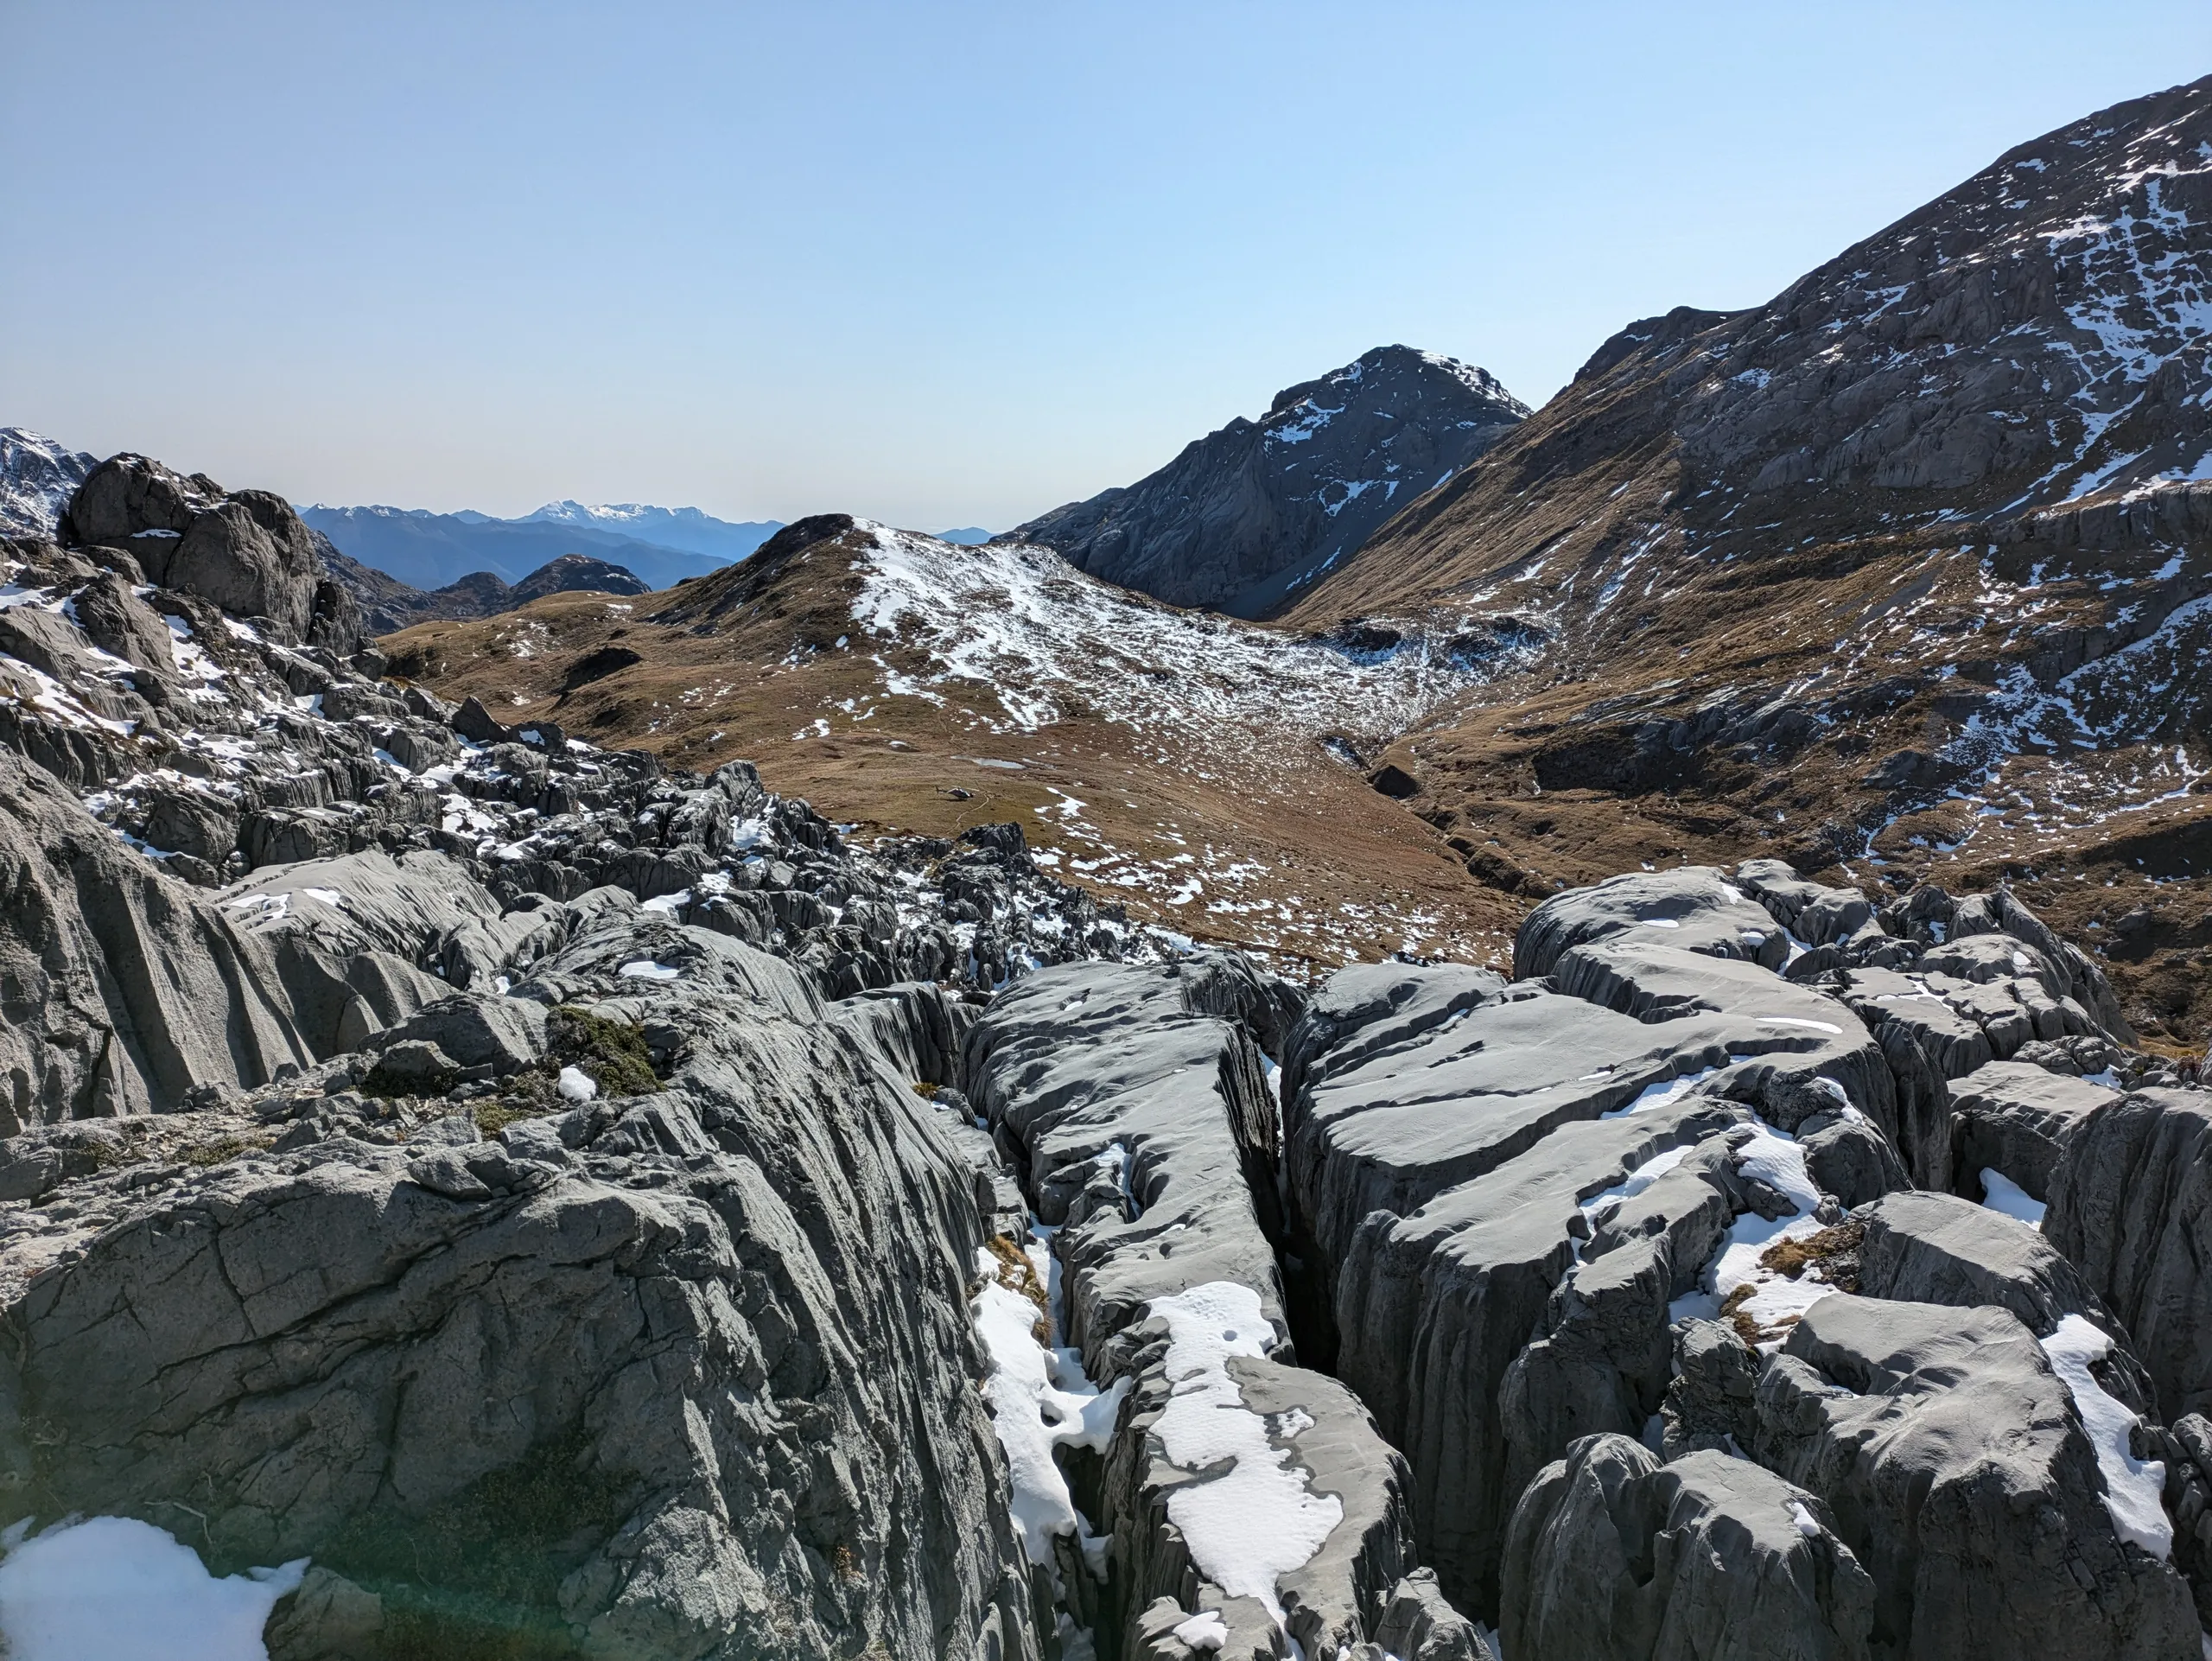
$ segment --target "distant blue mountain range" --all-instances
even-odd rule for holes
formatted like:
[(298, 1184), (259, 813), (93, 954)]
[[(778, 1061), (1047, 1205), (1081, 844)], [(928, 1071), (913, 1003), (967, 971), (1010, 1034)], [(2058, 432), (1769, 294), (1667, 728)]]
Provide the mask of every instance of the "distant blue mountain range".
[[(425, 592), (442, 589), (469, 574), (487, 570), (512, 586), (563, 555), (579, 555), (624, 567), (656, 590), (744, 558), (784, 526), (779, 521), (725, 522), (694, 507), (672, 508), (636, 504), (591, 506), (564, 500), (516, 519), (499, 519), (468, 510), (442, 513), (382, 506), (341, 507), (315, 505), (299, 510), (304, 521), (351, 558)], [(943, 531), (942, 541), (977, 545), (990, 539), (990, 531), (973, 526)]]
[(489, 571), (512, 585), (563, 555), (581, 555), (624, 567), (656, 590), (744, 558), (782, 526), (780, 522), (724, 522), (694, 508), (672, 509), (630, 504), (596, 507), (567, 501), (549, 505), (527, 516), (506, 520), (467, 511), (447, 514), (380, 506), (350, 507), (313, 506), (300, 510), (302, 519), (350, 557), (419, 589), (437, 590), (473, 572)]

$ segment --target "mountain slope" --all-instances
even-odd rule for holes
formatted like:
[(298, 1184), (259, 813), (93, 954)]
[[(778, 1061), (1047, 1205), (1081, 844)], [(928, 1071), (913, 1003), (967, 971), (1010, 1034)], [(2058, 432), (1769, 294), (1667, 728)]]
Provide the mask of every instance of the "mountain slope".
[(1553, 644), (1535, 676), (1479, 699), (1401, 758), (1427, 789), (1417, 805), (1494, 865), (1573, 879), (1696, 846), (1784, 854), (1808, 872), (2010, 874), (2068, 926), (2129, 923), (2137, 1024), (2193, 1035), (2212, 1015), (2212, 992), (2183, 959), (2202, 943), (2194, 907), (2142, 883), (2212, 867), (2199, 775), (2206, 767), (2212, 604), (2212, 81), (2202, 81), (2096, 114), (2010, 152), (1965, 183), (1745, 313), (1675, 312), (1624, 330), (1544, 409), (1448, 486), (1400, 514), (1288, 614), (1310, 627), (1382, 615), (1445, 629), (1507, 616), (1540, 625)]
[(1084, 575), (1051, 550), (1003, 543), (968, 548), (832, 514), (790, 525), (750, 560), (669, 593), (628, 601), (557, 595), (499, 619), (422, 626), (384, 640), (397, 671), (454, 698), (474, 694), (512, 721), (550, 719), (596, 741), (637, 743), (681, 766), (706, 767), (743, 750), (779, 788), (802, 789), (827, 812), (868, 826), (947, 836), (982, 822), (1017, 820), (1047, 865), (1142, 918), (1198, 939), (1243, 943), (1288, 964), (1338, 962), (1404, 949), (1480, 959), (1498, 956), (1517, 904), (1469, 879), (1434, 833), (1370, 786), (1363, 757), (1525, 649), (1520, 640), (1304, 637), (1161, 606)]
[(382, 506), (335, 507), (315, 506), (301, 510), (302, 518), (348, 556), (424, 591), (437, 589), (467, 574), (486, 570), (510, 585), (564, 555), (580, 555), (622, 566), (654, 588), (663, 587), (720, 568), (729, 558), (668, 546), (592, 526), (528, 519), (512, 521)]
[(70, 451), (34, 432), (17, 427), (0, 427), (0, 536), (50, 536), (75, 488), (99, 462), (88, 453)]
[(1282, 391), (1258, 423), (1240, 417), (1188, 447), (1170, 464), (1135, 484), (1063, 506), (1020, 525), (1000, 540), (1052, 546), (1090, 574), (1178, 604), (1213, 607), (1245, 617), (1262, 616), (1357, 547), (1390, 513), (1446, 480), (1529, 414), (1485, 370), (1395, 345), (1376, 349), (1328, 375)]

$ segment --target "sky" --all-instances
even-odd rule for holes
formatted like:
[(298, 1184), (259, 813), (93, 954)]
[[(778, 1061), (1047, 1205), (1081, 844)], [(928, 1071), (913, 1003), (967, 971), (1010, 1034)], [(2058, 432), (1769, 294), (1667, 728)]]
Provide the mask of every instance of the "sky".
[(1765, 5), (1059, 3), (494, 4), (108, 3), (108, 0), (0, 0), (0, 142), (10, 162), (0, 239), (0, 418), (103, 455), (125, 449), (305, 501), (521, 512), (556, 498), (697, 506), (728, 519), (848, 511), (920, 529), (1013, 523), (1158, 468), (1188, 442), (1376, 345), (1402, 341), (1482, 365), (1538, 405), (1619, 327), (1677, 305), (1747, 307), (2023, 142), (2096, 108), (2212, 72), (2212, 6), (2169, 3)]

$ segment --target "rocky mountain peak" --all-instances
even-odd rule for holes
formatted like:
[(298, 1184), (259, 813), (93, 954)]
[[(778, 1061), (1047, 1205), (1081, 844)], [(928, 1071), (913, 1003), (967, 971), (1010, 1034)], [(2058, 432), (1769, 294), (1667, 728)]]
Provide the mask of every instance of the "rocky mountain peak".
[(1282, 390), (1257, 422), (1241, 417), (1188, 446), (1172, 463), (1135, 484), (1062, 507), (1018, 527), (1000, 540), (1050, 545), (1088, 573), (1172, 602), (1262, 616), (1359, 546), (1388, 517), (1450, 477), (1529, 414), (1487, 371), (1434, 353), (1395, 345), (1376, 348), (1322, 377)]
[(88, 453), (71, 451), (36, 433), (20, 427), (0, 427), (0, 536), (50, 536), (71, 495), (99, 461)]

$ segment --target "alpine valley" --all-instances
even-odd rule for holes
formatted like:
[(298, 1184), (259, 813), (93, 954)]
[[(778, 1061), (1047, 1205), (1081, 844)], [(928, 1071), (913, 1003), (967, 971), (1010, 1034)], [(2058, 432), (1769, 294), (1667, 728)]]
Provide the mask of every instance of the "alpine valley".
[(1195, 441), (1156, 472), (990, 535), (927, 535), (838, 512), (738, 525), (689, 509), (557, 504), (523, 519), (329, 507), (0, 430), (0, 1632), (61, 1587), (177, 1575), (281, 1661), (2199, 1661), (2212, 1647), (2212, 79), (2110, 108), (2031, 142), (1747, 312), (1675, 311), (1628, 325), (1533, 411), (1480, 367), (1401, 345), (1376, 348)]

